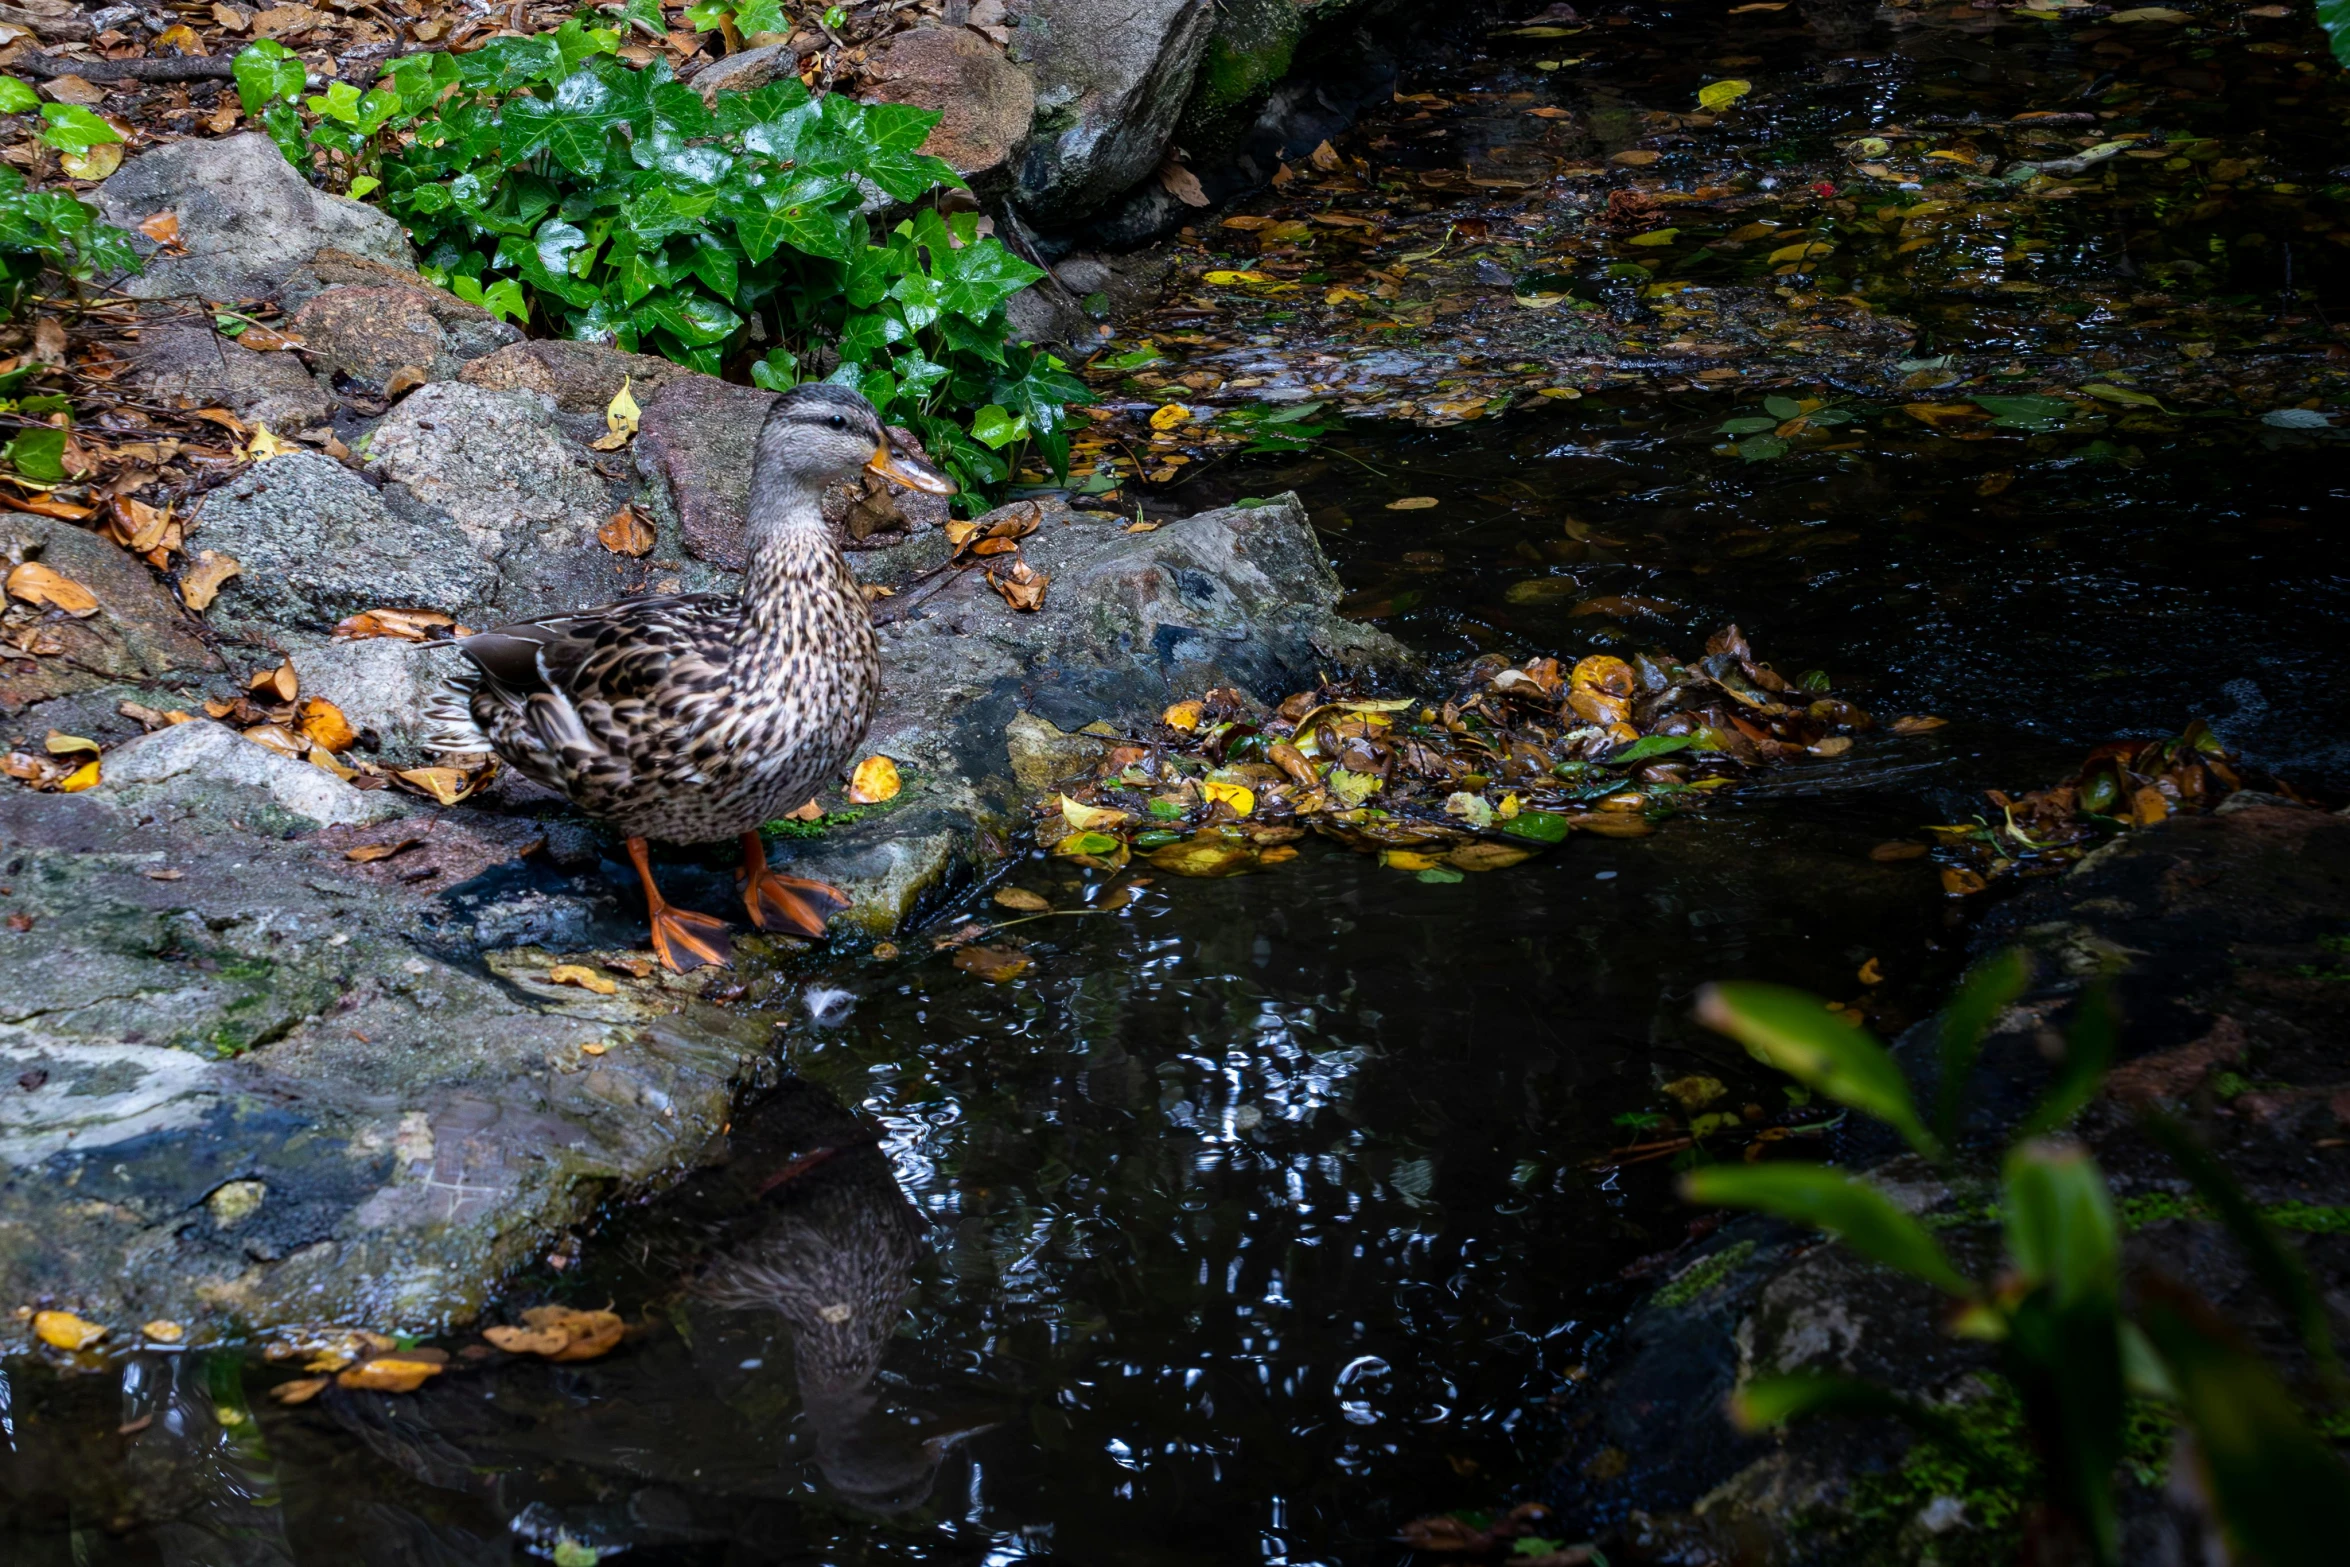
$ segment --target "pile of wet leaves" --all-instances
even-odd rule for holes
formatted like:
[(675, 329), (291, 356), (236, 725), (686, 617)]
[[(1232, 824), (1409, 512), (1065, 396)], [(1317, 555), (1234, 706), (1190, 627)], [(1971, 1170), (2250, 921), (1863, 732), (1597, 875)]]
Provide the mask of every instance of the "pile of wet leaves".
[[(1241, 874), (1290, 859), (1309, 828), (1431, 883), (1516, 865), (1580, 832), (1618, 838), (1648, 836), (1659, 819), (1690, 809), (1762, 768), (1844, 754), (1877, 720), (1834, 694), (1823, 670), (1788, 679), (1757, 659), (1734, 625), (1714, 634), (1701, 657), (1687, 663), (1663, 653), (1593, 654), (1569, 666), (1554, 658), (1477, 660), (1442, 705), (1327, 688), (1292, 695), (1266, 714), (1229, 687), (1168, 707), (1159, 733), (1110, 747), (1092, 779), (1038, 803), (1038, 840), (1058, 855), (1102, 870), (1122, 870), (1134, 857), (1170, 874), (1209, 877)], [(1895, 736), (1925, 733), (1943, 720), (1909, 715), (1883, 726)]]
[(1996, 815), (1924, 829), (1934, 846), (1912, 841), (1891, 841), (1872, 852), (1880, 860), (1914, 859), (1937, 852), (1944, 890), (1957, 898), (1980, 893), (2002, 879), (2059, 873), (2121, 833), (2165, 822), (2170, 816), (2215, 810), (2230, 796), (2249, 789), (2316, 804), (2283, 780), (2248, 776), (2204, 723), (2196, 720), (2176, 737), (2116, 739), (2093, 748), (2074, 775), (2051, 786), (2017, 796), (1995, 789), (1984, 794)]

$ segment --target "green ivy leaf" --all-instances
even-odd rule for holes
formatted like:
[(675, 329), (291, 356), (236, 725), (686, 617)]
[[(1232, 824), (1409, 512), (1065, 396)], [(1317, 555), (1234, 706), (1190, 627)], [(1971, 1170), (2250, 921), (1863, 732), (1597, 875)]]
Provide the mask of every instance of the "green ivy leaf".
[(37, 108), (40, 102), (36, 91), (20, 79), (8, 76), (0, 76), (0, 115), (26, 112)]
[(61, 482), (65, 476), (62, 460), (66, 436), (62, 429), (45, 427), (18, 431), (1, 454), (24, 477), (40, 482), (51, 483)]
[(979, 409), (970, 426), (972, 436), (992, 449), (999, 449), (1029, 434), (1026, 421), (994, 403)]
[(40, 105), (40, 114), (48, 126), (39, 139), (46, 144), (65, 153), (83, 153), (98, 145), (119, 143), (122, 139), (119, 133), (91, 110), (78, 105), (50, 103)]
[(268, 104), (298, 96), (307, 86), (306, 66), (289, 49), (273, 40), (260, 39), (244, 47), (232, 61), (232, 75), (245, 115), (257, 118)]
[(1044, 276), (1043, 271), (1012, 255), (1000, 242), (989, 236), (931, 259), (940, 283), (938, 299), (942, 308), (969, 319), (979, 320), (1012, 295)]
[(689, 347), (699, 348), (722, 343), (743, 325), (743, 318), (727, 306), (693, 290), (678, 290), (654, 296), (637, 309), (637, 319), (663, 328)]

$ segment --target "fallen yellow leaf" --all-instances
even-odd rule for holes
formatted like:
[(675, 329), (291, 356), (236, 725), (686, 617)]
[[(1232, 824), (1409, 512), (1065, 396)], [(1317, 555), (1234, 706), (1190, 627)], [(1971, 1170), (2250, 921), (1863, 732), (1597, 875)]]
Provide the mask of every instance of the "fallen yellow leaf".
[(1204, 715), (1204, 704), (1196, 699), (1173, 704), (1165, 709), (1162, 715), (1162, 721), (1172, 728), (1187, 732), (1198, 730)]
[(893, 799), (902, 791), (902, 779), (896, 764), (887, 756), (876, 754), (860, 762), (855, 769), (847, 792), (850, 803), (860, 805), (880, 804)]
[(145, 1323), (142, 1327), (142, 1334), (148, 1340), (161, 1343), (178, 1343), (184, 1338), (185, 1330), (181, 1324), (167, 1319), (158, 1319)]
[(95, 786), (101, 781), (99, 760), (94, 758), (70, 774), (57, 785), (58, 792), (80, 792)]
[(1219, 270), (1210, 270), (1205, 275), (1205, 281), (1212, 285), (1223, 286), (1245, 283), (1262, 283), (1272, 281), (1271, 277), (1264, 273), (1251, 270)]
[(1766, 261), (1773, 263), (1817, 259), (1832, 254), (1836, 247), (1833, 243), (1822, 241), (1806, 241), (1781, 247), (1768, 254)]
[(1132, 819), (1126, 812), (1116, 809), (1085, 805), (1064, 793), (1059, 796), (1059, 809), (1064, 819), (1073, 828), (1081, 832), (1112, 828), (1126, 823)]
[(340, 1372), (336, 1379), (339, 1385), (351, 1389), (391, 1393), (413, 1392), (432, 1376), (440, 1373), (445, 1369), (439, 1362), (384, 1356)]
[(282, 1406), (295, 1406), (311, 1401), (329, 1385), (329, 1379), (323, 1375), (291, 1380), (273, 1387), (269, 1396)]
[(552, 984), (572, 986), (584, 989), (600, 995), (611, 995), (617, 992), (618, 987), (616, 982), (582, 965), (576, 964), (557, 964), (550, 969), (548, 979)]
[(619, 449), (638, 431), (642, 414), (630, 391), (631, 377), (624, 377), (623, 385), (606, 407), (607, 433), (590, 444), (594, 449), (607, 451)]
[(300, 731), (317, 745), (330, 752), (341, 752), (356, 743), (358, 736), (345, 715), (334, 703), (322, 697), (313, 697), (304, 702), (300, 710)]
[(1203, 796), (1211, 803), (1222, 803), (1230, 807), (1235, 816), (1244, 818), (1253, 814), (1256, 804), (1255, 792), (1244, 785), (1208, 779), (1201, 784)]
[(453, 767), (426, 767), (399, 771), (396, 776), (434, 798), (442, 806), (451, 806), (461, 801), (472, 791), (473, 775)]
[(296, 445), (286, 442), (271, 432), (266, 424), (256, 424), (251, 437), (241, 455), (251, 461), (264, 461), (301, 449)]
[(1151, 415), (1149, 423), (1154, 430), (1166, 431), (1191, 421), (1194, 416), (1190, 409), (1178, 403), (1169, 403), (1162, 406)]
[(1709, 83), (1700, 89), (1697, 95), (1700, 105), (1707, 110), (1717, 112), (1751, 91), (1751, 82), (1738, 79), (1728, 79)]
[(56, 1348), (79, 1352), (103, 1339), (110, 1330), (65, 1311), (47, 1310), (35, 1313), (33, 1320), (34, 1332), (42, 1342)]

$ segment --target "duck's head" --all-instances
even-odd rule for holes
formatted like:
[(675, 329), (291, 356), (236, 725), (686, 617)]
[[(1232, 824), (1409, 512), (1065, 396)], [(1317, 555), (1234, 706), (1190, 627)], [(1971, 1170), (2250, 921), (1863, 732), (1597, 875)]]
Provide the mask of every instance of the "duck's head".
[(910, 488), (934, 494), (951, 494), (956, 486), (944, 474), (895, 447), (875, 408), (855, 390), (828, 383), (806, 383), (786, 391), (774, 404), (761, 431), (754, 458), (758, 477), (794, 490), (815, 491), (866, 469)]

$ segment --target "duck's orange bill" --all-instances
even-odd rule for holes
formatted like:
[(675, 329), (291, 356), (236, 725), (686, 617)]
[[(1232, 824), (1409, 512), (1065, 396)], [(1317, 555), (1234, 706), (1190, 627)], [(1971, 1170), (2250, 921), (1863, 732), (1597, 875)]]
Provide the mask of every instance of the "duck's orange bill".
[(955, 493), (956, 486), (951, 479), (934, 469), (893, 449), (885, 442), (878, 446), (866, 465), (870, 470), (909, 488), (928, 493), (944, 495)]

